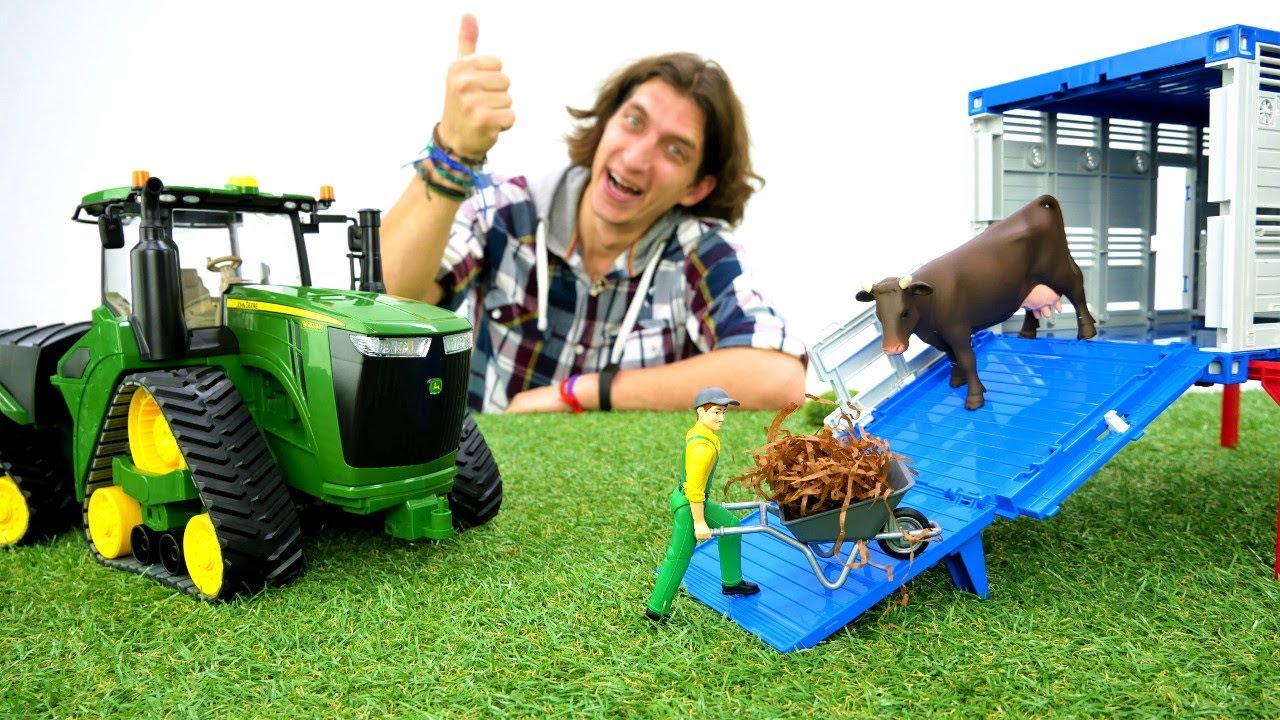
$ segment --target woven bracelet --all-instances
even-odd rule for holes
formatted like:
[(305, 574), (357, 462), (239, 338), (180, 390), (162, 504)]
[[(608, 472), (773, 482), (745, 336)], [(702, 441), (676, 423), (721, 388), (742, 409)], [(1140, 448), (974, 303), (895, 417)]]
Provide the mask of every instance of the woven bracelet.
[(451, 148), (442, 142), (438, 133), (439, 123), (432, 127), (432, 144), (451, 157), (461, 163), (476, 168), (482, 167), (487, 161), (487, 154), (479, 159), (472, 158), (460, 155)]
[(415, 170), (426, 186), (428, 193), (428, 198), (432, 192), (445, 198), (461, 202), (466, 200), (469, 196), (467, 192), (445, 186), (434, 181), (427, 170), (423, 161), (420, 160), (413, 163)]
[(470, 177), (456, 175), (447, 170), (445, 165), (432, 157), (432, 165), (437, 174), (442, 178), (462, 188), (468, 189), (476, 186), (475, 181)]

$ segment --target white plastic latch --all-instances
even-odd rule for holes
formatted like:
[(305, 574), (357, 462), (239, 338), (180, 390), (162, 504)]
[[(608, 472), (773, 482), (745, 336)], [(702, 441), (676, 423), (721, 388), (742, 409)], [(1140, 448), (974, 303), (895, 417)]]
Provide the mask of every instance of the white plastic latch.
[(1130, 426), (1115, 410), (1105, 412), (1104, 419), (1109, 429), (1119, 434), (1126, 432)]

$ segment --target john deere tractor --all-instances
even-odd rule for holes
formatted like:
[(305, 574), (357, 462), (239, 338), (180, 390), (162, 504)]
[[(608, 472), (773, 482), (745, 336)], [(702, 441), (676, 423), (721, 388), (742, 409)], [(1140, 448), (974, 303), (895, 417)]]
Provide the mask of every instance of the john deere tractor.
[[(72, 219), (97, 225), (102, 249), (102, 301), (89, 322), (0, 332), (0, 545), (22, 544), (82, 522), (91, 553), (101, 564), (151, 577), (207, 601), (221, 600), (293, 579), (303, 567), (299, 506), (331, 504), (353, 514), (382, 516), (387, 534), (408, 540), (440, 539), (493, 518), (502, 502), (502, 483), (488, 446), (466, 409), (472, 335), (470, 323), (445, 309), (382, 294), (377, 210), (360, 210), (356, 218), (324, 213), (333, 203), (331, 188), (318, 196), (262, 194), (251, 178), (238, 178), (223, 188), (173, 187), (140, 172), (131, 186), (86, 195)], [(312, 288), (305, 239), (330, 223), (345, 226), (352, 283), (348, 290)], [(137, 240), (126, 250), (126, 231)]]

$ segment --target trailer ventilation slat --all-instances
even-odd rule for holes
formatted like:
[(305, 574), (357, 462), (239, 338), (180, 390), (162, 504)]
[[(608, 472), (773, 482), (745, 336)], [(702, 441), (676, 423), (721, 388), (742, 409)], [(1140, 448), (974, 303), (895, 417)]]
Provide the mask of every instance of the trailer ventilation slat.
[(1068, 226), (1064, 228), (1068, 243), (1069, 252), (1080, 267), (1091, 267), (1095, 265), (1096, 257), (1094, 228), (1086, 226)]
[(1140, 266), (1147, 252), (1145, 232), (1140, 228), (1108, 227), (1107, 242), (1108, 266), (1112, 267), (1131, 266)]
[(1186, 125), (1161, 123), (1156, 126), (1156, 136), (1157, 152), (1186, 155), (1191, 154), (1194, 141), (1194, 132), (1192, 128)]
[(1268, 45), (1258, 43), (1258, 55), (1260, 76), (1259, 80), (1260, 90), (1267, 92), (1275, 92), (1280, 91), (1280, 46)]
[(1108, 122), (1108, 148), (1125, 150), (1144, 151), (1149, 151), (1149, 125), (1143, 122), (1112, 118)]
[(1039, 112), (1020, 110), (1009, 111), (1003, 117), (1005, 141), (1039, 143), (1044, 140), (1045, 115)]
[(1098, 118), (1069, 114), (1060, 114), (1056, 116), (1055, 129), (1055, 138), (1058, 145), (1062, 145), (1082, 147), (1100, 147), (1101, 122)]

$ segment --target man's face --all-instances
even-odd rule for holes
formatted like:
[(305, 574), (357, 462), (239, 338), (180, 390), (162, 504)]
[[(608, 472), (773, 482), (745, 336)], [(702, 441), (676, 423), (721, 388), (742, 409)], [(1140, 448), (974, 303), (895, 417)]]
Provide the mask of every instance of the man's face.
[(663, 80), (654, 78), (636, 87), (629, 97), (608, 121), (592, 162), (591, 177), (587, 198), (593, 215), (616, 232), (641, 234), (675, 205), (692, 206), (704, 199), (715, 187), (715, 178), (709, 175), (701, 179), (696, 177), (703, 155), (705, 120), (703, 113), (693, 100), (679, 93)]
[(718, 433), (721, 429), (724, 423), (726, 410), (725, 406), (713, 405), (707, 405), (697, 409), (697, 413), (699, 422), (713, 431)]

